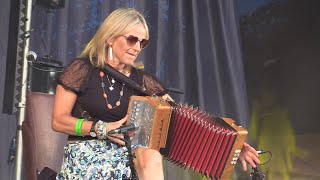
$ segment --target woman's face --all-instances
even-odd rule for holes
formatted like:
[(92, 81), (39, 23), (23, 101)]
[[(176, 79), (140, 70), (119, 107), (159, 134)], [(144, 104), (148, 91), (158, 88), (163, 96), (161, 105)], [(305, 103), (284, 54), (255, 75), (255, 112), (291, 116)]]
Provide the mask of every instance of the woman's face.
[[(132, 65), (134, 61), (137, 57), (141, 50), (140, 43), (140, 41), (146, 38), (146, 31), (143, 25), (140, 25), (123, 35), (115, 38), (111, 45), (112, 45), (113, 53), (113, 58), (112, 63), (118, 64), (128, 65)], [(133, 45), (126, 41), (128, 36), (133, 36), (138, 38), (140, 40), (134, 44)]]

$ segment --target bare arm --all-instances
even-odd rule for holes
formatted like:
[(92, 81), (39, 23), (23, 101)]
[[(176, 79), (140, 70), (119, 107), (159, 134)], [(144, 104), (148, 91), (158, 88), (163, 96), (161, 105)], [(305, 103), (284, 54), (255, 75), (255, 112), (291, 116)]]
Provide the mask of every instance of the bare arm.
[[(71, 112), (73, 108), (77, 98), (77, 95), (71, 91), (65, 89), (60, 85), (57, 86), (55, 97), (52, 118), (52, 128), (55, 132), (56, 131), (71, 135), (76, 135), (75, 131), (75, 127), (77, 120), (77, 118), (71, 116)], [(89, 135), (90, 130), (92, 123), (91, 121), (84, 121), (82, 125), (82, 134), (85, 135)]]
[[(76, 135), (75, 130), (77, 119), (71, 115), (71, 113), (77, 98), (77, 95), (71, 91), (65, 89), (60, 85), (58, 85), (56, 91), (53, 111), (52, 118), (52, 128), (55, 132), (56, 131), (71, 135)], [(127, 116), (122, 119), (118, 121), (110, 123), (108, 123), (107, 129), (107, 133), (108, 132), (113, 129), (115, 129), (119, 127), (127, 121)], [(85, 120), (82, 125), (82, 132), (83, 136), (88, 136), (93, 122)], [(110, 139), (120, 144), (124, 144), (123, 142), (117, 139), (109, 137), (109, 139)], [(122, 138), (124, 137), (120, 134), (115, 134), (115, 136)]]

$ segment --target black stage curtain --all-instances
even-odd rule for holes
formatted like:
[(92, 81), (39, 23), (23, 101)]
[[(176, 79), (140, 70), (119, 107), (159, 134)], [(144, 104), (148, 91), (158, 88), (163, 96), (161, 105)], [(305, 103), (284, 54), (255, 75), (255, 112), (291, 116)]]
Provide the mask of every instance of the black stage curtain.
[[(179, 101), (199, 106), (203, 110), (218, 116), (231, 117), (246, 127), (248, 123), (248, 110), (244, 76), (240, 45), (237, 8), (235, 0), (176, 0), (172, 1), (154, 0), (112, 0), (108, 1), (96, 0), (67, 0), (64, 8), (50, 10), (44, 7), (35, 5), (32, 12), (32, 31), (30, 37), (30, 50), (35, 51), (39, 57), (50, 56), (66, 65), (74, 58), (78, 56), (85, 45), (91, 38), (105, 17), (116, 8), (123, 7), (134, 7), (145, 15), (150, 28), (150, 44), (137, 59), (144, 64), (146, 70), (155, 74), (170, 87), (178, 88), (183, 91), (184, 95), (173, 94), (173, 97)], [(172, 168), (167, 163), (166, 176), (170, 179), (196, 179), (195, 175), (191, 175), (177, 168)]]

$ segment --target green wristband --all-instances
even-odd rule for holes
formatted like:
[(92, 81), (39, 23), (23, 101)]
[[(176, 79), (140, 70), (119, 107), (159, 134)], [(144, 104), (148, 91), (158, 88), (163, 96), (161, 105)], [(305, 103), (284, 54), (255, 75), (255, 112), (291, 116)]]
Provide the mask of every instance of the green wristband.
[(85, 119), (81, 119), (79, 118), (76, 123), (75, 130), (77, 136), (83, 136), (82, 133), (82, 124), (84, 120)]

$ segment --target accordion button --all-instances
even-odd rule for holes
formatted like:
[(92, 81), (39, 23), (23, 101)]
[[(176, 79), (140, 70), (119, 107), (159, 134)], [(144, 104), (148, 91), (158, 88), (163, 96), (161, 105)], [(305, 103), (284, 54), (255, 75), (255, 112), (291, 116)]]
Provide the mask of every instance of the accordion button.
[(240, 153), (242, 151), (240, 150), (235, 150), (235, 153)]

